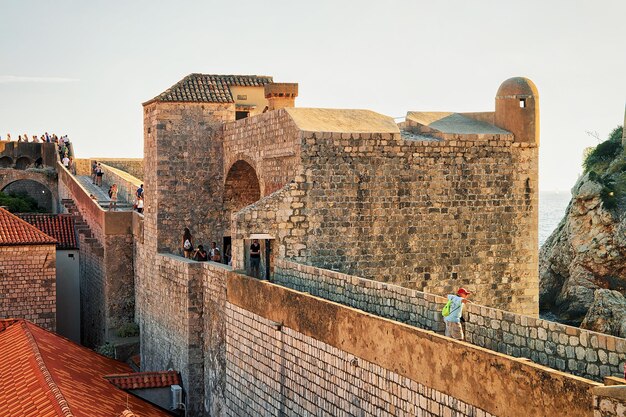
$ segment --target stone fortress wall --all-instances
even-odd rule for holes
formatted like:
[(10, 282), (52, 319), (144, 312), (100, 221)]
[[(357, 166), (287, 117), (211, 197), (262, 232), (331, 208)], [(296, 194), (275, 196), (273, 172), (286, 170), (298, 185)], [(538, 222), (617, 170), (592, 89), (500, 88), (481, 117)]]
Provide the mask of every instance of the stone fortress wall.
[[(236, 220), (240, 238), (256, 231), (265, 231), (277, 237), (278, 252), (283, 254), (287, 247), (301, 249), (291, 258), (300, 262), (418, 289), (437, 294), (445, 294), (460, 286), (468, 286), (475, 290), (478, 302), (536, 316), (538, 299), (537, 280), (537, 246), (535, 236), (537, 228), (537, 148), (510, 140), (482, 138), (444, 142), (406, 141), (399, 134), (336, 134), (302, 133), (302, 175), (295, 178), (296, 191), (291, 191), (291, 204), (273, 206), (262, 200), (238, 213)], [(286, 209), (292, 214), (283, 222), (277, 222), (275, 217), (261, 214)]]
[[(377, 295), (359, 293), (360, 289), (375, 289), (383, 306), (379, 315), (270, 283), (249, 278), (217, 263), (198, 263), (167, 254), (158, 254), (153, 259), (159, 272), (158, 279), (144, 283), (149, 289), (141, 317), (143, 370), (175, 368), (181, 371), (189, 415), (305, 415), (355, 415), (446, 415), (489, 416), (561, 415), (562, 410), (573, 416), (592, 416), (594, 401), (591, 389), (602, 384), (478, 346), (473, 337), (472, 343), (455, 341), (431, 331), (381, 317), (385, 308), (402, 311), (399, 294), (413, 290), (281, 260), (275, 269), (286, 279), (316, 282), (332, 298), (331, 281), (346, 283), (343, 295), (374, 306)], [(419, 315), (432, 321), (434, 328), (441, 328), (440, 309), (444, 303), (440, 297), (414, 292), (418, 300), (408, 300), (422, 309)], [(506, 312), (472, 304), (466, 318), (494, 316), (492, 322), (509, 323)], [(624, 339), (615, 339), (616, 351), (623, 348)], [(617, 404), (625, 404), (615, 397), (607, 397)], [(453, 374), (457, 378), (455, 384), (448, 384)], [(396, 290), (396, 296), (385, 297)], [(590, 340), (596, 335), (588, 331)], [(470, 334), (476, 333), (468, 326)]]
[[(386, 285), (385, 291), (407, 292), (423, 288), (441, 295), (463, 284), (476, 291), (479, 301), (532, 315), (537, 315), (537, 137), (501, 131), (436, 137), (426, 122), (423, 132), (401, 132), (391, 119), (371, 112), (312, 109), (282, 109), (235, 122), (233, 103), (164, 102), (156, 99), (144, 104), (144, 181), (146, 193), (145, 217), (133, 216), (135, 264), (136, 316), (141, 328), (142, 370), (178, 369), (182, 373), (188, 415), (290, 414), (397, 415), (401, 413), (522, 416), (548, 414), (591, 415), (594, 402), (589, 390), (599, 383), (476, 346), (273, 284), (253, 280), (216, 263), (199, 264), (179, 257), (183, 227), (190, 227), (196, 244), (219, 240), (231, 229), (235, 270), (245, 267), (245, 248), (252, 233), (273, 235), (272, 251), (274, 273), (281, 272), (288, 282), (290, 265), (305, 264), (302, 268), (322, 267), (362, 273), (368, 278), (402, 284), (412, 289)], [(524, 346), (514, 344), (527, 332), (532, 338), (533, 326), (503, 312), (477, 307), (468, 317), (472, 341), (525, 355)], [(413, 318), (439, 330), (440, 298), (425, 294)], [(229, 226), (226, 209), (249, 203), (245, 196), (258, 192), (260, 200), (235, 212)], [(474, 317), (488, 323), (494, 334), (472, 329)], [(496, 120), (496, 116), (478, 115), (475, 120)], [(459, 378), (459, 384), (449, 384), (453, 374)], [(355, 291), (359, 303), (367, 298)], [(381, 309), (391, 311), (391, 300)]]
[(98, 346), (112, 339), (118, 327), (134, 321), (135, 298), (134, 293), (134, 271), (132, 217), (132, 212), (109, 212), (101, 208), (99, 204), (91, 199), (88, 192), (72, 174), (59, 162), (57, 165), (59, 194), (60, 201), (64, 202), (63, 211), (80, 216), (79, 224), (83, 224), (78, 231), (80, 264), (81, 322), (81, 342), (90, 347)]
[[(623, 375), (626, 358), (626, 339), (587, 330), (475, 304), (467, 304), (464, 311), (466, 340), (472, 344), (515, 357), (529, 359), (536, 363), (555, 369), (599, 381), (608, 376)], [(379, 282), (324, 269), (303, 265), (283, 259), (277, 259), (273, 281), (278, 284), (383, 317), (424, 329), (443, 333), (445, 328), (441, 316), (441, 311), (447, 300), (443, 297), (401, 287), (393, 284)]]
[[(512, 136), (460, 135), (449, 141), (427, 141), (405, 140), (397, 129), (389, 129), (389, 133), (317, 133), (302, 131), (286, 135), (286, 141), (292, 134), (299, 141), (300, 165), (292, 168), (291, 146), (287, 145), (282, 158), (286, 173), (294, 173), (295, 190), (278, 192), (288, 194), (286, 204), (279, 195), (269, 196), (239, 212), (235, 220), (235, 259), (243, 259), (244, 239), (252, 233), (268, 233), (276, 237), (276, 253), (302, 262), (364, 276), (442, 294), (460, 285), (475, 285), (481, 301), (529, 314), (537, 314), (537, 252), (531, 236), (537, 228), (537, 148), (532, 144), (514, 142)], [(277, 141), (271, 129), (258, 129), (253, 118), (246, 126), (238, 120), (239, 128), (227, 130), (226, 143), (241, 142), (253, 134), (259, 146), (251, 147), (263, 155), (272, 154), (272, 146)], [(293, 109), (275, 111), (282, 120), (282, 129), (289, 133)], [(263, 185), (268, 174), (261, 168), (258, 181)], [(257, 161), (249, 152), (240, 151), (235, 153)], [(233, 152), (225, 147), (225, 155)]]

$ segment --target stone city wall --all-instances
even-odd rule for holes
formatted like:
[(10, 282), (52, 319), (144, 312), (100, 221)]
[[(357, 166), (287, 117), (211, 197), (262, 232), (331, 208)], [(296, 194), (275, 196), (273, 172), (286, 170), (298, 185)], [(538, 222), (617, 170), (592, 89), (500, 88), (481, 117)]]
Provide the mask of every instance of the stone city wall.
[[(404, 140), (397, 134), (302, 133), (302, 170), (294, 178), (299, 200), (291, 203), (292, 214), (287, 222), (273, 226), (263, 219), (247, 221), (243, 218), (253, 209), (247, 209), (237, 214), (238, 234), (267, 232), (267, 227), (293, 229), (287, 237), (277, 240), (278, 247), (298, 245), (299, 254), (290, 258), (296, 261), (441, 295), (448, 293), (461, 286), (467, 286), (477, 294), (477, 301), (483, 304), (530, 315), (538, 315), (537, 180), (537, 148), (527, 144), (513, 142), (509, 134), (496, 139), (489, 135), (463, 136), (469, 140), (427, 141)], [(264, 200), (254, 204), (258, 212), (264, 210)]]
[[(571, 416), (591, 416), (593, 400), (588, 390), (601, 384), (463, 342), (455, 341), (432, 332), (393, 321), (277, 285), (243, 276), (220, 264), (193, 262), (177, 256), (158, 254), (149, 259), (159, 273), (141, 284), (144, 290), (137, 302), (141, 306), (142, 370), (161, 370), (171, 368), (181, 371), (189, 415), (341, 415), (421, 415), (507, 416), (558, 415), (565, 409)], [(455, 384), (448, 383), (454, 374)]]
[(274, 415), (322, 414), (341, 415), (348, 414), (393, 415), (431, 413), (426, 415), (448, 415), (455, 411), (461, 415), (491, 415), (506, 416), (557, 415), (567, 408), (569, 415), (591, 415), (591, 396), (588, 392), (596, 383), (474, 346), (308, 295), (230, 272), (227, 279), (226, 376), (226, 399), (228, 415), (252, 415), (256, 413)]
[(223, 176), (223, 156), (221, 139), (222, 121), (229, 121), (234, 115), (234, 104), (186, 103), (166, 103), (154, 102), (144, 106), (144, 179), (146, 197), (145, 202), (145, 228), (147, 240), (157, 245), (156, 250), (161, 252), (182, 254), (182, 236), (185, 226), (191, 230), (195, 245), (213, 241), (220, 241), (224, 227), (222, 214), (224, 181)]
[[(516, 357), (528, 358), (539, 364), (587, 378), (600, 381), (606, 376), (622, 376), (626, 359), (626, 339), (611, 336), (557, 323), (495, 309), (475, 304), (470, 304), (464, 309), (466, 340), (475, 345)], [(446, 302), (445, 298), (387, 283), (383, 283), (296, 263), (277, 258), (272, 281), (282, 285), (374, 314), (424, 329), (441, 332), (445, 329), (440, 312)]]
[(79, 283), (80, 297), (81, 325), (81, 343), (90, 347), (94, 347), (99, 346), (105, 343), (106, 327), (106, 316), (105, 311), (106, 307), (105, 286), (105, 271), (104, 248), (95, 238), (89, 237), (82, 233), (79, 233), (79, 249), (80, 271)]
[(46, 245), (22, 245), (0, 246), (0, 300), (0, 318), (23, 318), (54, 332), (56, 328), (56, 244), (48, 244)]
[(103, 182), (105, 189), (117, 183), (118, 188), (118, 200), (124, 201), (133, 204), (136, 200), (136, 194), (137, 190), (142, 184), (143, 181), (125, 172), (113, 167), (111, 167), (105, 164), (101, 164), (103, 171)]
[(94, 161), (96, 161), (129, 174), (130, 175), (140, 180), (143, 178), (143, 158), (102, 158), (94, 157), (92, 158), (77, 158), (73, 160), (76, 167), (77, 175), (91, 175), (91, 167)]
[(38, 160), (40, 164), (50, 167), (54, 167), (57, 160), (56, 144), (52, 143), (48, 143), (14, 142), (0, 141), (0, 159), (3, 164), (9, 164), (7, 167), (22, 169), (26, 167), (36, 165)]
[(88, 346), (97, 346), (112, 338), (119, 326), (134, 321), (134, 268), (132, 222), (133, 212), (109, 212), (101, 208), (99, 204), (91, 199), (86, 189), (59, 163), (57, 168), (59, 172), (59, 192), (61, 200), (72, 200), (82, 219), (88, 226), (88, 230), (80, 233), (80, 241), (81, 273), (80, 277), (81, 299), (81, 312), (82, 342)]
[(153, 274), (147, 279), (142, 279), (136, 293), (138, 307), (141, 311), (138, 318), (141, 331), (141, 371), (158, 371), (172, 368), (180, 372), (183, 386), (186, 390), (186, 409), (189, 416), (202, 415), (204, 394), (203, 351), (202, 334), (203, 328), (202, 313), (203, 307), (202, 264), (171, 255), (154, 254), (149, 258), (143, 258), (154, 265)]

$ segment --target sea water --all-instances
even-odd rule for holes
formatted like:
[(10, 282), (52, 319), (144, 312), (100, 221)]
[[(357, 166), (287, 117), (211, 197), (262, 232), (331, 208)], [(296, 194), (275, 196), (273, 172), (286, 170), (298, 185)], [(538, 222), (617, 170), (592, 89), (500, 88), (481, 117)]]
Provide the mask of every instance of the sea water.
[(539, 238), (539, 249), (543, 245), (550, 235), (556, 228), (565, 215), (565, 211), (571, 199), (571, 194), (567, 191), (561, 192), (539, 192), (539, 209), (538, 216), (539, 228), (538, 232)]

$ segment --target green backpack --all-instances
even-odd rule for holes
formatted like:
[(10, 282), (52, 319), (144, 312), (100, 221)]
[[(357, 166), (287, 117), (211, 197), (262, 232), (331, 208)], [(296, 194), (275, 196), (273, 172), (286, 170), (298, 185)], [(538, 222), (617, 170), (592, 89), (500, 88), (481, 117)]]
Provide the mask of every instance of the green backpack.
[(441, 313), (443, 317), (445, 317), (449, 316), (451, 311), (450, 311), (452, 303), (452, 300), (448, 300), (448, 301), (444, 306)]

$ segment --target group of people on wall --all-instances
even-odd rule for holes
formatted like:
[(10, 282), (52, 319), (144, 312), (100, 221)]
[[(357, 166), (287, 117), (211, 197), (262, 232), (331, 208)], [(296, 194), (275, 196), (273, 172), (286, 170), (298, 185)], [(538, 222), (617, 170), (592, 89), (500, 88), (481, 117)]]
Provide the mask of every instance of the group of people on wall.
[(211, 242), (210, 250), (206, 251), (203, 245), (194, 246), (193, 237), (189, 229), (190, 228), (185, 228), (183, 233), (182, 242), (182, 249), (185, 258), (201, 262), (211, 261), (231, 265), (231, 250), (230, 245), (227, 246), (223, 255), (215, 241)]
[(0, 136), (0, 141), (5, 141), (12, 142), (10, 141), (21, 142), (44, 143), (55, 143), (59, 144), (66, 143), (70, 143), (67, 135), (60, 136), (60, 137), (55, 134), (50, 135), (46, 132), (40, 136), (36, 135), (29, 136), (26, 134), (18, 135), (18, 138), (12, 137), (10, 133), (7, 133), (5, 137)]

